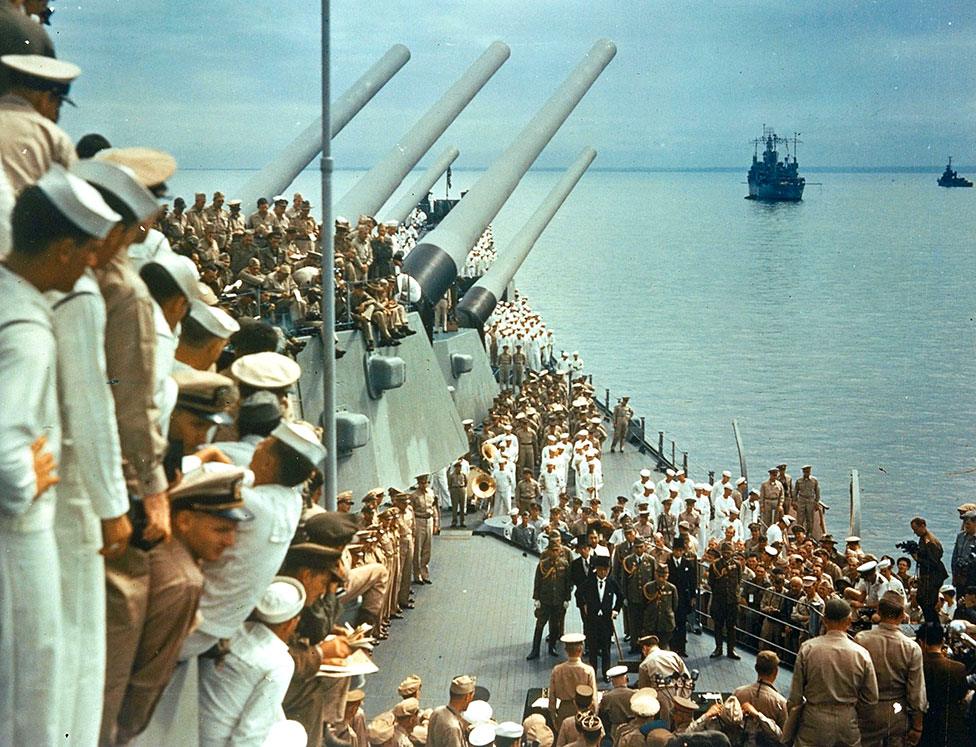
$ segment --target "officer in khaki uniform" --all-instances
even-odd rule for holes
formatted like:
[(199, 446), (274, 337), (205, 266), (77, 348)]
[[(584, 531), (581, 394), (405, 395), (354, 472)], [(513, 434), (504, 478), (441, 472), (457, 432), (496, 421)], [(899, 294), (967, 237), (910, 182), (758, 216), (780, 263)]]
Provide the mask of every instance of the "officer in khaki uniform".
[(466, 507), (468, 476), (463, 469), (462, 462), (459, 458), (452, 466), (447, 475), (448, 488), (451, 501), (452, 515), (451, 528), (465, 527)]
[(794, 497), (799, 524), (811, 535), (814, 529), (816, 509), (821, 499), (819, 481), (811, 475), (812, 465), (803, 465), (802, 470), (802, 476), (796, 480), (794, 488)]
[(860, 747), (861, 741), (856, 708), (875, 705), (878, 701), (878, 684), (872, 659), (867, 650), (847, 637), (851, 614), (850, 604), (841, 599), (830, 599), (825, 603), (824, 619), (825, 633), (802, 643), (797, 657), (788, 704), (791, 709), (803, 704), (794, 745), (798, 747)]
[(565, 634), (560, 639), (566, 647), (567, 661), (559, 663), (552, 669), (549, 686), (549, 710), (554, 732), (557, 734), (564, 718), (573, 716), (575, 709), (575, 697), (577, 685), (589, 686), (594, 694), (593, 708), (597, 709), (599, 704), (597, 700), (598, 692), (595, 672), (591, 665), (581, 662), (581, 657), (586, 637), (582, 634)]
[(397, 603), (400, 608), (411, 608), (410, 595), (411, 580), (414, 564), (414, 517), (409, 494), (391, 488), (391, 497), (394, 507), (397, 511), (394, 522), (399, 538), (398, 548), (399, 552), (398, 574), (399, 580), (399, 590), (397, 596)]
[(667, 565), (660, 564), (655, 567), (655, 578), (653, 582), (647, 583), (643, 586), (642, 591), (645, 601), (645, 605), (643, 625), (643, 634), (656, 636), (662, 649), (669, 649), (671, 639), (676, 623), (676, 615), (678, 608), (678, 595), (676, 587), (668, 581), (669, 570)]
[(517, 483), (515, 494), (517, 506), (520, 512), (528, 512), (532, 504), (538, 502), (541, 492), (541, 488), (538, 482), (534, 479), (530, 468), (524, 468), (522, 471), (522, 479)]
[(759, 493), (761, 517), (763, 523), (767, 526), (771, 526), (776, 523), (784, 511), (784, 489), (777, 476), (779, 471), (777, 467), (768, 469), (769, 479), (761, 484)]
[(527, 418), (523, 413), (519, 413), (516, 417), (517, 424), (513, 434), (518, 441), (519, 447), (517, 465), (518, 470), (530, 469), (534, 475), (536, 461), (536, 455), (537, 433), (531, 426)]
[(634, 414), (633, 410), (629, 405), (629, 397), (622, 397), (614, 409), (612, 418), (613, 422), (614, 435), (610, 450), (612, 454), (618, 446), (622, 454), (626, 442), (627, 432), (630, 422)]
[(881, 621), (876, 627), (858, 633), (853, 640), (868, 651), (874, 666), (878, 687), (878, 700), (876, 704), (859, 703), (857, 707), (858, 723), (863, 747), (904, 746), (909, 735), (916, 740), (922, 729), (924, 714), (928, 706), (924, 676), (922, 651), (918, 644), (902, 633), (899, 626), (904, 614), (904, 603), (898, 592), (886, 592), (879, 602), (878, 611)]
[(741, 658), (734, 650), (739, 599), (742, 576), (741, 566), (733, 559), (733, 545), (726, 541), (720, 545), (721, 557), (709, 566), (707, 578), (711, 594), (710, 605), (710, 613), (713, 619), (715, 628), (716, 647), (710, 656), (715, 659), (721, 656), (723, 643), (727, 642), (727, 657), (737, 660)]
[(431, 584), (429, 566), (431, 554), (432, 536), (440, 532), (440, 516), (436, 498), (429, 486), (429, 475), (423, 474), (416, 477), (418, 486), (410, 495), (410, 501), (414, 515), (414, 536), (413, 579), (414, 583)]
[(525, 380), (525, 371), (527, 363), (527, 357), (523, 351), (523, 346), (517, 343), (515, 352), (512, 357), (513, 373), (513, 386), (521, 390)]
[(498, 373), (498, 380), (503, 390), (508, 390), (510, 387), (512, 362), (513, 358), (508, 345), (502, 345), (502, 351), (497, 355)]

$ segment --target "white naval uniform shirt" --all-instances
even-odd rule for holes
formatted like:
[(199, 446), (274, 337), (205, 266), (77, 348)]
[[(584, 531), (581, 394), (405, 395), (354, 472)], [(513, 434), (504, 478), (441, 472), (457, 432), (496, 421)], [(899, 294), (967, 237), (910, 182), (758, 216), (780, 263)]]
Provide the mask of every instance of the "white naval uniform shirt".
[(59, 489), (65, 497), (83, 497), (90, 501), (92, 510), (101, 519), (115, 518), (127, 512), (129, 504), (125, 479), (123, 474), (114, 400), (108, 382), (105, 357), (104, 333), (106, 318), (105, 303), (93, 274), (89, 269), (78, 281), (71, 293), (49, 292), (44, 296), (51, 305), (57, 343), (59, 388), (62, 393), (60, 408), (64, 425), (64, 454), (58, 470), (62, 481)]
[[(156, 337), (154, 402), (159, 411), (159, 427), (162, 434), (167, 434), (171, 415), (175, 407), (178, 395), (178, 386), (172, 378), (173, 367), (180, 334), (180, 324), (172, 331), (159, 305), (154, 301), (152, 302)], [(199, 444), (187, 444), (187, 448), (194, 448)]]
[(252, 611), (260, 597), (272, 582), (283, 561), (291, 540), (296, 531), (302, 508), (301, 496), (295, 489), (279, 485), (262, 485), (243, 489), (242, 496), (246, 508), (255, 518), (251, 521), (238, 524), (236, 543), (222, 554), (218, 561), (203, 563), (204, 587), (199, 606), (200, 631), (218, 638), (230, 638)]
[(215, 667), (215, 659), (200, 659), (199, 682), (200, 747), (214, 747), (228, 745), (261, 747), (274, 723), (283, 718), (281, 705), (294, 671), (294, 662), (285, 644), (261, 622), (246, 622), (230, 641), (230, 650), (219, 669)]
[(218, 449), (228, 457), (235, 466), (247, 468), (250, 464), (257, 446), (265, 437), (255, 434), (248, 434), (236, 442), (215, 442), (210, 445)]

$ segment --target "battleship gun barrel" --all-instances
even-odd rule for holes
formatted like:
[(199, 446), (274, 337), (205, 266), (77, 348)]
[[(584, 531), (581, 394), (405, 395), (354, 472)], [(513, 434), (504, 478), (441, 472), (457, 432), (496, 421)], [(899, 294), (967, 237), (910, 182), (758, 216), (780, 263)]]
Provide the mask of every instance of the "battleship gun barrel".
[(454, 146), (449, 146), (437, 159), (390, 209), (381, 211), (380, 221), (393, 220), (402, 223), (425, 195), (427, 195), (433, 186), (441, 176), (459, 156), (459, 150)]
[(481, 329), (491, 314), (505, 290), (545, 229), (595, 158), (596, 151), (588, 146), (560, 179), (510, 244), (498, 256), (493, 266), (467, 291), (457, 307), (456, 312), (460, 324), (465, 327)]
[[(283, 192), (323, 149), (323, 117), (319, 117), (304, 130), (270, 163), (248, 180), (238, 195), (246, 209), (252, 209), (258, 198), (272, 196)], [(367, 70), (341, 97), (331, 104), (330, 121), (330, 137), (334, 138), (373, 97), (410, 59), (410, 50), (400, 43), (390, 48), (385, 55)]]
[(360, 178), (354, 186), (335, 204), (334, 215), (354, 218), (360, 214), (375, 216), (406, 176), (506, 60), (510, 55), (510, 48), (505, 44), (496, 40), (398, 142), (386, 157)]
[(466, 256), (537, 157), (615, 55), (616, 47), (609, 39), (602, 39), (597, 41), (584, 58), (519, 134), (508, 148), (481, 177), (456, 207), (407, 256), (402, 270), (417, 281), (427, 304), (435, 304), (450, 286)]

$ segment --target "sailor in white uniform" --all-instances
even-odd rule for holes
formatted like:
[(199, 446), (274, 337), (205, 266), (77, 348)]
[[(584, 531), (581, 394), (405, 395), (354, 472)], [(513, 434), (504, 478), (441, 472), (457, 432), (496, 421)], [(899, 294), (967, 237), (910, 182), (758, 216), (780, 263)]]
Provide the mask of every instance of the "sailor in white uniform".
[[(0, 402), (7, 403), (0, 421), (0, 651), (0, 745), (51, 745), (64, 741), (63, 660), (66, 645), (55, 522), (58, 499), (53, 479), (61, 458), (61, 423), (57, 393), (57, 353), (50, 309), (42, 294), (49, 291), (69, 292), (95, 258), (95, 249), (122, 217), (110, 209), (95, 189), (55, 164), (36, 184), (22, 191), (12, 216), (13, 248), (0, 269), (0, 387)], [(45, 226), (43, 238), (35, 233), (34, 226)]]
[(739, 512), (732, 497), (733, 487), (731, 482), (726, 482), (722, 489), (722, 494), (714, 500), (715, 519), (713, 523), (715, 525), (712, 537), (722, 542), (725, 528), (731, 520), (732, 510), (738, 518)]
[(277, 427), (282, 418), (281, 407), (277, 396), (269, 391), (262, 390), (254, 393), (240, 403), (237, 420), (238, 434), (241, 440), (234, 442), (230, 441), (216, 442), (211, 444), (229, 458), (234, 465), (245, 468), (249, 467), (256, 447), (263, 440)]
[(255, 621), (246, 622), (229, 640), (229, 652), (218, 666), (216, 659), (201, 659), (199, 673), (199, 725), (200, 747), (222, 747), (229, 744), (262, 745), (275, 723), (284, 719), (281, 705), (294, 671), (294, 661), (289, 653), (287, 642), (296, 628), (306, 600), (305, 588), (298, 580), (277, 576), (258, 599), (254, 612)]
[[(302, 423), (283, 422), (256, 449), (251, 465), (255, 485), (243, 489), (242, 496), (246, 509), (254, 516), (253, 520), (239, 525), (236, 544), (224, 552), (218, 560), (203, 564), (204, 588), (199, 604), (197, 629), (186, 639), (181, 656), (181, 660), (206, 652), (221, 639), (230, 638), (244, 621), (280, 567), (297, 528), (302, 509), (302, 500), (297, 488), (325, 458), (325, 450), (312, 428)], [(292, 474), (291, 484), (283, 484), (282, 473), (287, 468)], [(299, 473), (292, 472), (292, 467), (299, 467)]]
[(724, 495), (723, 491), (726, 484), (732, 486), (731, 477), (731, 472), (727, 470), (722, 472), (720, 481), (711, 486), (710, 496), (713, 504), (721, 497)]
[(661, 497), (668, 495), (668, 484), (674, 480), (675, 474), (674, 470), (670, 469), (667, 469), (663, 478), (656, 483), (655, 490), (658, 496)]
[(502, 457), (492, 471), (492, 477), (495, 481), (496, 489), (493, 504), (492, 514), (496, 517), (507, 517), (512, 509), (512, 499), (516, 483), (515, 470), (515, 462)]
[[(58, 372), (63, 441), (55, 525), (60, 561), (63, 610), (63, 731), (81, 746), (98, 742), (105, 676), (106, 623), (104, 557), (116, 557), (125, 551), (131, 528), (128, 516), (129, 500), (122, 465), (114, 403), (106, 370), (104, 333), (106, 321), (105, 303), (93, 273), (89, 268), (69, 294), (52, 291), (45, 294), (51, 306), (58, 347)], [(95, 165), (93, 183), (106, 185), (140, 224), (152, 218), (159, 209), (154, 197), (126, 170), (106, 164)], [(105, 266), (124, 245), (115, 242), (109, 254), (105, 244), (99, 253), (97, 267)], [(75, 166), (78, 177), (91, 176), (86, 161)], [(126, 232), (126, 224), (118, 223), (112, 230)]]
[(542, 509), (544, 518), (548, 521), (552, 508), (559, 506), (559, 496), (565, 489), (565, 483), (557, 469), (557, 464), (553, 461), (543, 461), (539, 481), (542, 487), (543, 499)]
[(646, 485), (651, 485), (653, 488), (652, 475), (650, 469), (642, 469), (639, 475), (639, 479), (633, 483), (631, 490), (631, 499), (635, 502), (644, 496), (644, 489)]

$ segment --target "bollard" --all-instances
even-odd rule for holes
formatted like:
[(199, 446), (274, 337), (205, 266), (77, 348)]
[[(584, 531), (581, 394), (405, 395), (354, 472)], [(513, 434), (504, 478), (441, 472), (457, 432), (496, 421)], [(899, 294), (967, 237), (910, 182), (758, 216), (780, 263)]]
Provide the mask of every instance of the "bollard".
[(708, 475), (708, 481), (710, 485), (714, 485), (715, 479), (715, 474), (714, 470), (709, 470)]
[(659, 455), (664, 456), (664, 432), (659, 430), (659, 438), (658, 451)]
[(688, 474), (688, 454), (687, 452), (683, 452), (683, 469), (686, 475)]
[(608, 410), (610, 409), (610, 390), (607, 388), (605, 391), (605, 405)]
[(671, 453), (671, 462), (673, 466), (677, 466), (676, 457), (676, 444), (674, 440), (672, 440), (671, 445), (672, 446)]

